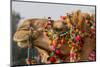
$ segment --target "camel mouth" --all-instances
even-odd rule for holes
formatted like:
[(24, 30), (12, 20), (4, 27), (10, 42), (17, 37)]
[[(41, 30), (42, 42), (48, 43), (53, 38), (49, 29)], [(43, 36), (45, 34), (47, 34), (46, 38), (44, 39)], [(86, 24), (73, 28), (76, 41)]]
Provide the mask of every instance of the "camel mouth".
[(29, 41), (27, 40), (23, 40), (25, 41), (21, 41), (17, 42), (17, 45), (22, 48), (24, 48), (28, 47), (29, 43)]

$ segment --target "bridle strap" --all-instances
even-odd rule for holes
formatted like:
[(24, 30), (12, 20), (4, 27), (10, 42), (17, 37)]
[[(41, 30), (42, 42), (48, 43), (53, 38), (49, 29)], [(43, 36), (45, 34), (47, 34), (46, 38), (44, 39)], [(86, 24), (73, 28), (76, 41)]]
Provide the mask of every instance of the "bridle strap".
[[(29, 64), (31, 64), (31, 60), (30, 53), (33, 43), (32, 42), (32, 37), (33, 36), (29, 35), (29, 39), (28, 50), (27, 57)], [(31, 32), (30, 34), (34, 33), (33, 32), (32, 24), (30, 24), (29, 29)]]

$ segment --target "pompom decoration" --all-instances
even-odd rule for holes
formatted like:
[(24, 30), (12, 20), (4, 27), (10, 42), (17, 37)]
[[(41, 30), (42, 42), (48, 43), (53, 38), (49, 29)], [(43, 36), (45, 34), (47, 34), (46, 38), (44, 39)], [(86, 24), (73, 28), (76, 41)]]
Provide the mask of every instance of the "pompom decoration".
[(55, 63), (56, 61), (56, 57), (52, 56), (53, 57), (49, 57), (51, 58), (49, 59), (51, 63)]
[(78, 34), (75, 38), (76, 41), (80, 41), (81, 39), (81, 38)]
[(56, 48), (56, 46), (55, 45), (51, 45), (50, 47), (54, 52)]
[(61, 39), (61, 45), (64, 45), (66, 41), (65, 39)]
[(60, 18), (63, 20), (67, 19), (66, 18), (66, 16), (61, 16)]
[(60, 55), (61, 53), (61, 51), (57, 49), (56, 51), (55, 49), (55, 54)]

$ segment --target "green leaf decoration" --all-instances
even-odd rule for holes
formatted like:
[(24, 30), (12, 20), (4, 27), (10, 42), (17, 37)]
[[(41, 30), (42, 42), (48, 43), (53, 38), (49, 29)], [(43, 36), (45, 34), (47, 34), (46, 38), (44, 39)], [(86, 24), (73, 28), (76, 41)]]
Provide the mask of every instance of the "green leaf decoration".
[(51, 52), (50, 55), (51, 58), (54, 54), (54, 52)]

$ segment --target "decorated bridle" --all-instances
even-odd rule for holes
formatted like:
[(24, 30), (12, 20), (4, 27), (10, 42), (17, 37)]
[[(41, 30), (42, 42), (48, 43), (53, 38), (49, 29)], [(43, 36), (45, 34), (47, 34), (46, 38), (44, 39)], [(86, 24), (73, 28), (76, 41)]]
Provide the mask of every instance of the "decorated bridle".
[[(33, 48), (32, 35), (29, 35), (29, 42), (28, 46), (27, 55), (28, 64), (30, 65), (31, 64), (31, 60), (32, 60), (30, 52), (31, 52), (31, 48)], [(29, 25), (30, 34), (33, 34), (33, 30), (34, 31), (32, 27), (32, 24)]]

